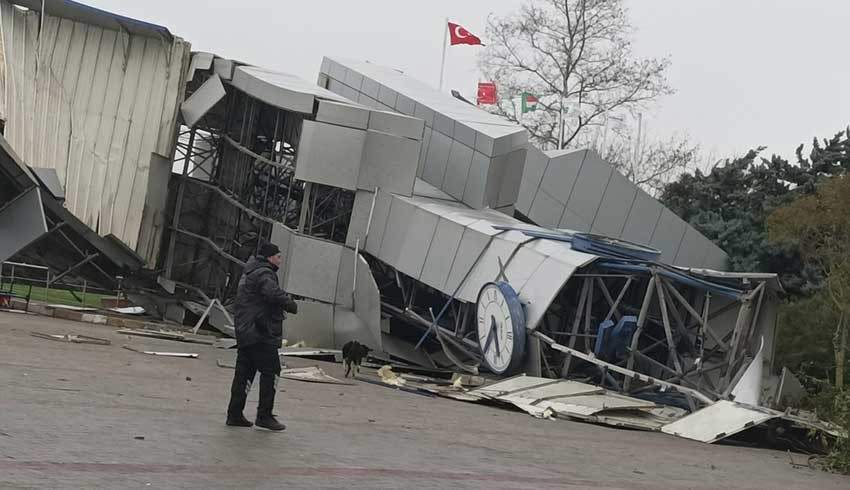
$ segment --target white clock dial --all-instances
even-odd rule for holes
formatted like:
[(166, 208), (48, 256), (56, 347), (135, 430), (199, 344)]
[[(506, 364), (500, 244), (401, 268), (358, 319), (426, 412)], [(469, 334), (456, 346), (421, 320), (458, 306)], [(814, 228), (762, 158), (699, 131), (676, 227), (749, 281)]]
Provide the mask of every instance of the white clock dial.
[(479, 293), (477, 305), (477, 330), (479, 343), (485, 364), (492, 371), (497, 374), (503, 374), (514, 370), (520, 366), (523, 360), (525, 351), (525, 317), (517, 294), (509, 284), (504, 282), (486, 284)]

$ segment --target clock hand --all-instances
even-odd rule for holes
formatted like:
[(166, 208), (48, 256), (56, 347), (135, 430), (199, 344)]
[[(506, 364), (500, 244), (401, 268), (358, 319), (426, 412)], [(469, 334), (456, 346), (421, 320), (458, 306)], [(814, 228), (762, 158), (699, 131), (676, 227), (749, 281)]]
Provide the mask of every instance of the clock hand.
[(495, 325), (493, 329), (494, 333), (494, 339), (496, 347), (496, 353), (498, 358), (501, 358), (501, 351), (498, 338), (498, 334), (495, 333)]
[(483, 352), (481, 353), (486, 353), (489, 349), (490, 343), (492, 342), (493, 338), (494, 330), (491, 324), (491, 327), (487, 336), (484, 347), (483, 348)]

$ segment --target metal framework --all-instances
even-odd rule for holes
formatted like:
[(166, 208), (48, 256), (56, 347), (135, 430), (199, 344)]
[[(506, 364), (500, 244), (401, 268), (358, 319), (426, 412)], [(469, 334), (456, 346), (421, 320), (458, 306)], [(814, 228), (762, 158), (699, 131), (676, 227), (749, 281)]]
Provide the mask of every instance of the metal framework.
[[(210, 297), (220, 299), (226, 304), (235, 293), (235, 283), (247, 259), (262, 241), (269, 240), (275, 221), (309, 235), (345, 243), (354, 197), (352, 191), (295, 180), (295, 159), (305, 115), (271, 106), (227, 84), (227, 95), (192, 127), (181, 126), (174, 161), (179, 173), (172, 181), (170, 209), (174, 210), (165, 249), (160, 259), (165, 277), (180, 283), (193, 285)], [(187, 97), (204, 82), (206, 78), (198, 73), (187, 89)]]

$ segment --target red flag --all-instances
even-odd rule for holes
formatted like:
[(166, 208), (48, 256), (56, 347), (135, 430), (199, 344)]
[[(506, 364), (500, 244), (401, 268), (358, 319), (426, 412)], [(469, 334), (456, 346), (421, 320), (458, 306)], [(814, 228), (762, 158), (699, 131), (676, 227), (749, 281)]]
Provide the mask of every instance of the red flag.
[(452, 46), (460, 44), (475, 45), (483, 45), (481, 39), (471, 33), (460, 25), (449, 22), (448, 27), (451, 39), (450, 43)]
[(477, 105), (491, 105), (496, 104), (496, 87), (495, 83), (485, 82), (481, 82), (478, 84)]

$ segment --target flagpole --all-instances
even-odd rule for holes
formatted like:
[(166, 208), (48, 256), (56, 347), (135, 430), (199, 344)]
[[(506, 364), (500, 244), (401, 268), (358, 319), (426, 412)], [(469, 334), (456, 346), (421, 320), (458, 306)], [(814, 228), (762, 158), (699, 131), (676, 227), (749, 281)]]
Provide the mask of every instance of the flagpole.
[(443, 88), (443, 84), (445, 65), (446, 55), (448, 32), (448, 19), (449, 18), (445, 17), (443, 26), (444, 36), (442, 52), (441, 66), (439, 84), (439, 89), (441, 92)]
[(563, 94), (561, 94), (559, 112), (558, 137), (558, 150), (561, 150), (563, 147), (563, 141), (564, 133), (563, 129), (564, 119), (564, 101)]

